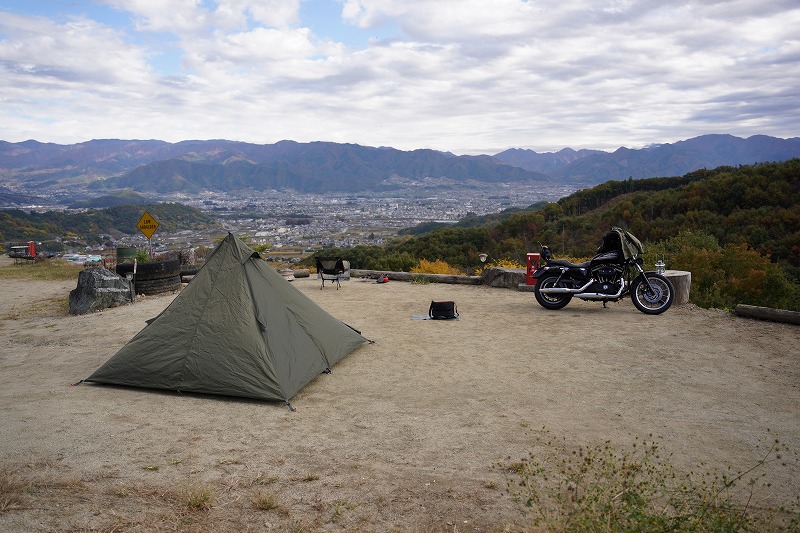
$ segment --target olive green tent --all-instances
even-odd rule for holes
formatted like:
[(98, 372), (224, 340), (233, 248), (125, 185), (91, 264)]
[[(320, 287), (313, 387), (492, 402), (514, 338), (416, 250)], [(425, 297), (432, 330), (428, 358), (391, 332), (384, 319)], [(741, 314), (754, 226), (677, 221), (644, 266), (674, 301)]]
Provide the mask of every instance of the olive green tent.
[(287, 402), (310, 381), (368, 340), (350, 327), (326, 312), (285, 279), (230, 232), (208, 259), (205, 265), (168, 307), (86, 380), (90, 382), (283, 401)]

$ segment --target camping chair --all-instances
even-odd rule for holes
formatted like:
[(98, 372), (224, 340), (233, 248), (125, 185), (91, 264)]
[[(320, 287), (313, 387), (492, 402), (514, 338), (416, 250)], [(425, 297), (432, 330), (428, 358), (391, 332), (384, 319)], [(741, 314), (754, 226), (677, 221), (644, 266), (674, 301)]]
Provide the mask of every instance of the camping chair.
[(340, 258), (315, 258), (318, 275), (321, 280), (321, 289), (324, 288), (324, 284), (326, 280), (331, 281), (336, 281), (337, 291), (340, 286), (340, 280), (345, 271), (343, 260)]

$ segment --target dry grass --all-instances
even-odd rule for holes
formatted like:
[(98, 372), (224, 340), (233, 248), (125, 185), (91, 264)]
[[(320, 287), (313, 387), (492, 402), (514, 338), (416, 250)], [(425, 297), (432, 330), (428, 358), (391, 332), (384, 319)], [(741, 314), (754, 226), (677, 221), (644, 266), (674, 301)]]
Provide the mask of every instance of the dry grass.
[(75, 279), (78, 273), (83, 267), (82, 265), (67, 261), (59, 260), (48, 260), (44, 261), (40, 261), (12, 264), (0, 268), (0, 279), (12, 279), (36, 281), (62, 281)]
[(11, 310), (0, 316), (0, 320), (18, 320), (36, 318), (43, 318), (68, 315), (69, 309), (69, 302), (68, 297), (57, 297), (33, 302), (27, 302), (23, 305), (15, 305)]
[(0, 469), (0, 514), (23, 508), (25, 490), (26, 486), (21, 477), (17, 474), (5, 469)]
[[(32, 523), (21, 530), (82, 531), (202, 531), (212, 529), (223, 531), (252, 530), (252, 524), (268, 523), (282, 531), (316, 531), (325, 523), (338, 522), (346, 512), (352, 511), (357, 505), (340, 501), (318, 504), (299, 514), (292, 509), (299, 504), (276, 496), (281, 490), (291, 489), (291, 483), (304, 483), (304, 478), (282, 485), (278, 477), (259, 472), (251, 477), (182, 484), (121, 482), (116, 472), (103, 471), (76, 477), (58, 463), (40, 461), (15, 468), (0, 469), (0, 515), (16, 514), (21, 517), (27, 510), (34, 509), (52, 517), (52, 521)], [(61, 510), (71, 508), (71, 523), (64, 522)], [(263, 490), (263, 485), (275, 485), (275, 491)]]

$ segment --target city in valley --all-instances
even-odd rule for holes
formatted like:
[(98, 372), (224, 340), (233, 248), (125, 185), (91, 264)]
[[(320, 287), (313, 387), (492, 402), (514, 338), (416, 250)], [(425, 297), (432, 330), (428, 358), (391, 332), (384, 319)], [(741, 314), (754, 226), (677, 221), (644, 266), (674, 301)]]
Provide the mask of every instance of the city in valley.
[(155, 252), (214, 245), (226, 230), (248, 239), (252, 245), (265, 245), (270, 250), (265, 254), (276, 260), (291, 260), (315, 250), (327, 247), (350, 247), (362, 244), (380, 245), (403, 229), (427, 222), (454, 223), (465, 217), (498, 213), (509, 208), (524, 208), (541, 201), (553, 201), (573, 193), (575, 188), (562, 185), (526, 187), (499, 185), (491, 188), (470, 189), (465, 188), (431, 191), (407, 190), (393, 193), (321, 194), (298, 193), (293, 191), (275, 191), (236, 193), (206, 193), (194, 196), (178, 195), (159, 197), (161, 201), (177, 202), (195, 207), (213, 216), (222, 226), (205, 232), (186, 230), (171, 234), (158, 229), (150, 242), (140, 233), (119, 238), (114, 244), (118, 246), (151, 246)]

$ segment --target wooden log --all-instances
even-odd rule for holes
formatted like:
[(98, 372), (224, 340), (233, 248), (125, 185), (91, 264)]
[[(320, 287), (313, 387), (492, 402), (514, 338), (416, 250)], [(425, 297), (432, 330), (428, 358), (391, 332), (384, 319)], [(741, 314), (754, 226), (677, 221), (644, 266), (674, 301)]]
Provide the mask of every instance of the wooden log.
[(794, 324), (800, 325), (800, 312), (755, 306), (741, 304), (737, 304), (734, 310), (735, 314), (739, 316)]
[(672, 284), (675, 291), (673, 305), (683, 305), (689, 302), (691, 279), (691, 273), (687, 271), (668, 270), (663, 274)]

